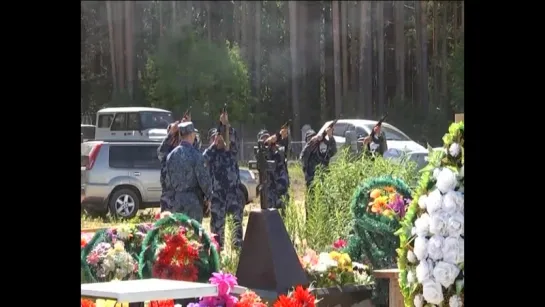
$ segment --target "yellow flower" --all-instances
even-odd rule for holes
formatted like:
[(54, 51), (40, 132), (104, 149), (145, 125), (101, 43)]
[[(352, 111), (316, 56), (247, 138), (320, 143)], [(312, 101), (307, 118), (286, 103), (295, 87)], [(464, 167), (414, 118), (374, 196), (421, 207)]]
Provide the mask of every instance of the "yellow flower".
[(97, 299), (95, 303), (96, 305), (96, 307), (128, 307), (129, 305), (129, 303), (118, 303), (117, 301), (113, 300), (111, 300)]
[(114, 250), (120, 252), (120, 251), (124, 251), (124, 246), (122, 241), (117, 241), (119, 242), (116, 242), (114, 246)]
[(352, 271), (352, 262), (350, 256), (346, 253), (342, 253), (338, 259), (338, 267), (343, 270), (348, 271)]
[(370, 192), (370, 197), (374, 199), (379, 198), (381, 194), (381, 190), (379, 189), (375, 189)]
[(333, 260), (337, 261), (341, 258), (342, 254), (336, 251), (333, 251), (329, 253), (330, 258)]

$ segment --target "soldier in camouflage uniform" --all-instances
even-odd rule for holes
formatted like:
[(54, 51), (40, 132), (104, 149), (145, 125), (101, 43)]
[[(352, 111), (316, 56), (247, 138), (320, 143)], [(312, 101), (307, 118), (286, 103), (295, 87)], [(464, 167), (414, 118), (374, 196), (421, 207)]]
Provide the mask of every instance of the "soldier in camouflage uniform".
[[(242, 224), (244, 206), (240, 189), (240, 178), (237, 160), (238, 146), (238, 137), (234, 128), (229, 127), (228, 123), (227, 114), (223, 113), (220, 117), (220, 125), (217, 129), (213, 128), (209, 132), (210, 147), (205, 150), (203, 154), (208, 165), (213, 185), (213, 193), (211, 201), (211, 211), (210, 230), (218, 236), (218, 242), (221, 248), (224, 246), (224, 235), (226, 214), (232, 214), (235, 225), (235, 236), (233, 244), (239, 248), (242, 246), (242, 237), (243, 233)], [(228, 126), (230, 147), (228, 151), (223, 136)]]
[(266, 170), (269, 174), (268, 187), (268, 199), (269, 207), (278, 209), (285, 208), (285, 206), (289, 200), (289, 180), (285, 156), (285, 147), (278, 144), (278, 141), (287, 137), (287, 128), (283, 128), (281, 131), (271, 136), (267, 130), (262, 130), (257, 134), (258, 141), (263, 141), (267, 146), (266, 159), (275, 161), (275, 166), (274, 170)]
[(168, 200), (172, 197), (172, 191), (168, 192), (165, 185), (166, 169), (166, 160), (168, 155), (173, 149), (179, 145), (180, 139), (179, 131), (178, 127), (179, 121), (169, 125), (167, 129), (167, 135), (160, 145), (157, 150), (157, 154), (161, 164), (160, 175), (160, 180), (162, 191), (160, 200), (160, 204), (161, 212), (165, 211), (169, 211), (172, 209), (170, 205)]
[(212, 197), (212, 185), (210, 176), (205, 164), (205, 160), (199, 151), (193, 146), (195, 138), (195, 131), (192, 122), (183, 122), (178, 127), (180, 131), (181, 139), (180, 145), (173, 150), (167, 157), (166, 166), (166, 180), (165, 180), (167, 191), (171, 191), (172, 195), (170, 202), (172, 208), (172, 212), (183, 213), (201, 223), (203, 218), (203, 204), (205, 207), (205, 212), (209, 210), (211, 195)]
[(327, 139), (323, 139), (323, 135), (316, 135), (315, 131), (311, 129), (308, 130), (305, 135), (306, 143), (300, 155), (300, 160), (301, 160), (307, 188), (309, 188), (314, 178), (316, 168), (319, 164), (328, 167), (331, 157), (335, 155), (337, 151), (336, 143), (332, 133), (333, 133), (333, 128), (331, 127), (326, 130)]

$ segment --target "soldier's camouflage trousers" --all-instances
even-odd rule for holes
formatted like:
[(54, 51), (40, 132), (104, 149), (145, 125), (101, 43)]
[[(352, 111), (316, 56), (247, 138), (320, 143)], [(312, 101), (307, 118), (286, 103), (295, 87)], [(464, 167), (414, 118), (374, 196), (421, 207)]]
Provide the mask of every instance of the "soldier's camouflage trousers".
[(162, 191), (160, 199), (160, 210), (161, 212), (168, 211), (172, 211), (172, 207), (170, 204), (169, 197), (170, 197), (167, 192), (166, 184), (165, 183), (166, 171), (165, 167), (162, 166), (160, 172), (160, 182), (162, 190)]
[(242, 198), (240, 194), (243, 193), (238, 189), (234, 189), (237, 191), (225, 190), (214, 191), (211, 202), (211, 213), (210, 228), (211, 232), (217, 235), (217, 241), (222, 249), (224, 245), (225, 233), (225, 222), (227, 214), (231, 214), (235, 225), (233, 241), (234, 246), (240, 248), (242, 244), (243, 231), (242, 226), (244, 204), (242, 204)]
[(203, 216), (203, 206), (202, 202), (197, 194), (193, 192), (174, 192), (169, 204), (172, 208), (172, 213), (182, 213), (202, 224)]

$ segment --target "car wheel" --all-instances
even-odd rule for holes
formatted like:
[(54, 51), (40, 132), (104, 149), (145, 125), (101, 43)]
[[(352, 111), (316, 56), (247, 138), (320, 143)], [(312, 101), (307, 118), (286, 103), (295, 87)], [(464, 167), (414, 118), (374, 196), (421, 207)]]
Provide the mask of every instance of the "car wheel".
[(109, 203), (109, 208), (112, 216), (115, 216), (128, 219), (134, 217), (137, 213), (140, 207), (141, 202), (139, 197), (132, 189), (123, 188), (114, 192), (110, 198)]

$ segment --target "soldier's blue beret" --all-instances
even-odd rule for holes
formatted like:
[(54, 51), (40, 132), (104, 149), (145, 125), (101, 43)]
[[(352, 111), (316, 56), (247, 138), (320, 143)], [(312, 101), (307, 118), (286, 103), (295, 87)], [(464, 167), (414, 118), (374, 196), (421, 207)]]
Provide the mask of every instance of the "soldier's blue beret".
[(263, 129), (257, 134), (257, 139), (258, 141), (261, 140), (262, 137), (266, 135), (266, 136), (270, 136), (270, 134), (267, 130)]
[(193, 132), (197, 132), (196, 131), (192, 122), (188, 121), (189, 122), (183, 122), (179, 124), (178, 125), (179, 130), (181, 135), (187, 135)]

